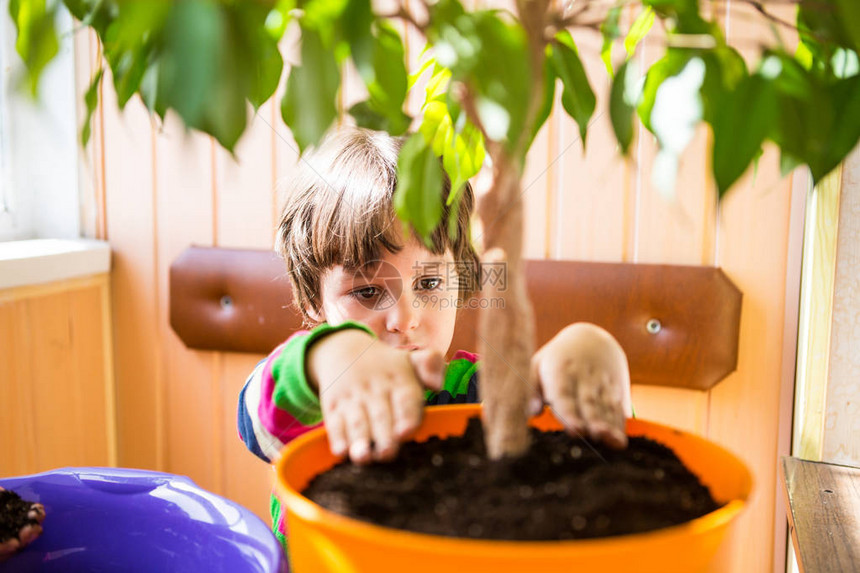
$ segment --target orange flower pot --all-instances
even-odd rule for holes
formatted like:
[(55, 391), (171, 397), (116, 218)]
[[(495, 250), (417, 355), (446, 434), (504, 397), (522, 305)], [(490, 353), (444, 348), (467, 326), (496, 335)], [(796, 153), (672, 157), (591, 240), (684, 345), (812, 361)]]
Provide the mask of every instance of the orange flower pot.
[[(312, 502), (300, 493), (315, 476), (329, 469), (340, 460), (330, 453), (324, 428), (307, 433), (287, 445), (277, 465), (277, 490), (287, 513), (289, 551), (292, 570), (297, 573), (342, 572), (454, 573), (459, 571), (503, 573), (548, 572), (620, 572), (687, 573), (728, 570), (716, 562), (721, 541), (741, 511), (750, 492), (752, 483), (750, 471), (736, 456), (712, 442), (672, 428), (638, 419), (629, 419), (627, 425), (628, 436), (645, 436), (669, 446), (709, 489), (722, 508), (689, 522), (652, 532), (578, 541), (520, 542), (464, 539), (422, 534), (378, 526), (334, 513)], [(429, 407), (414, 440), (463, 435), (468, 418), (480, 413), (480, 405)], [(532, 425), (543, 430), (556, 430), (562, 427), (548, 411), (532, 420)]]

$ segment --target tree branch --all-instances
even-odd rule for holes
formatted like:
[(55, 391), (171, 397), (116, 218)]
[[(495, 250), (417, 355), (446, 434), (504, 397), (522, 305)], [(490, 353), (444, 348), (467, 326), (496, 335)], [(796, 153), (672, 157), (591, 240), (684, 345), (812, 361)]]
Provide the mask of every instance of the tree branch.
[[(429, 23), (429, 21), (421, 23), (415, 17), (406, 7), (404, 3), (398, 6), (397, 11), (385, 14), (379, 14), (378, 17), (388, 19), (399, 19), (411, 25), (423, 35), (426, 37), (426, 33)], [(426, 10), (426, 4), (422, 3), (425, 7)]]
[(787, 28), (793, 31), (797, 31), (797, 27), (792, 23), (782, 19), (766, 10), (763, 2), (756, 0), (741, 0), (745, 3), (750, 5), (758, 12), (767, 19), (777, 24)]

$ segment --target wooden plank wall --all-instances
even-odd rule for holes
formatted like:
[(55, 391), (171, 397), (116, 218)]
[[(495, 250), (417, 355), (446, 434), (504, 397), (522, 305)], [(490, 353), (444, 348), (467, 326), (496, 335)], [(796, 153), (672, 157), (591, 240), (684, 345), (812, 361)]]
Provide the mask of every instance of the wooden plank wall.
[[(751, 573), (779, 570), (779, 527), (775, 527), (776, 459), (781, 414), (778, 406), (782, 384), (787, 268), (799, 252), (788, 252), (792, 197), (791, 179), (780, 179), (776, 152), (769, 150), (760, 161), (757, 174), (749, 173), (724, 202), (717, 204), (714, 185), (706, 174), (709, 131), (702, 129), (682, 160), (675, 199), (664, 198), (649, 182), (657, 144), (641, 127), (630, 160), (618, 156), (605, 104), (609, 81), (599, 56), (600, 40), (596, 35), (575, 33), (591, 81), (602, 96), (590, 129), (585, 154), (575, 124), (559, 110), (541, 131), (530, 155), (524, 183), (527, 211), (526, 256), (540, 258), (720, 265), (744, 293), (739, 369), (709, 392), (635, 386), (632, 392), (638, 415), (708, 436), (743, 456), (755, 473), (756, 489), (731, 552), (732, 571)], [(105, 89), (91, 148), (93, 185), (103, 190), (101, 212), (94, 226), (114, 247), (113, 277), (119, 453), (119, 464), (187, 474), (206, 488), (236, 500), (266, 517), (270, 469), (250, 455), (235, 436), (235, 401), (244, 379), (261, 356), (188, 351), (168, 326), (167, 270), (178, 253), (191, 244), (270, 249), (280, 202), (275, 183), (295, 171), (297, 147), (281, 121), (277, 102), (263, 105), (238, 147), (235, 161), (206, 137), (185, 134), (174, 117), (161, 124), (151, 119), (137, 99), (120, 115), (110, 89)], [(749, 15), (727, 0), (724, 14), (731, 41), (736, 33), (749, 33)], [(93, 73), (92, 38), (78, 39), (79, 78)], [(653, 61), (656, 39), (647, 40), (636, 55), (643, 63)], [(354, 100), (358, 89), (348, 73), (343, 102)], [(422, 46), (410, 35), (409, 56), (414, 62)]]

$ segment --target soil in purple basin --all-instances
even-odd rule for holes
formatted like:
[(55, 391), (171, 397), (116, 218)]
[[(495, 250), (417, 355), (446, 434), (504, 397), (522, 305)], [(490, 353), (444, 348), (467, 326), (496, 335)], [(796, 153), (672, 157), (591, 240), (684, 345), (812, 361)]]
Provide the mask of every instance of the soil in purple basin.
[(557, 432), (542, 432), (532, 429), (532, 447), (524, 457), (514, 460), (491, 461), (486, 458), (480, 421), (473, 417), (463, 437), (405, 443), (395, 461), (361, 466), (345, 462), (314, 478), (303, 494), (323, 507), (354, 518), (389, 527), (446, 536), (506, 540), (558, 540), (592, 538), (649, 531), (686, 522), (719, 508), (707, 488), (685, 467), (672, 450), (652, 440), (639, 437), (630, 438), (627, 450), (616, 450)]
[(17, 538), (19, 532), (22, 527), (28, 524), (38, 524), (37, 520), (28, 518), (28, 514), (31, 509), (32, 502), (23, 500), (19, 495), (12, 491), (6, 490), (0, 491), (0, 543), (13, 538)]

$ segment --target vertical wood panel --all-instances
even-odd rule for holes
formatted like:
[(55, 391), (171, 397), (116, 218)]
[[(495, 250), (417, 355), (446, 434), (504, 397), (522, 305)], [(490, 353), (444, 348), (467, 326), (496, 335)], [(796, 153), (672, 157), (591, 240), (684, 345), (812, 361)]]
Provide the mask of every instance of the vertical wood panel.
[(226, 353), (224, 356), (221, 373), (221, 391), (223, 424), (224, 430), (220, 445), (223, 450), (222, 455), (224, 465), (223, 485), (219, 493), (234, 500), (255, 512), (266, 523), (270, 523), (269, 498), (274, 482), (273, 467), (255, 457), (238, 437), (237, 428), (237, 407), (239, 393), (246, 379), (263, 356)]
[(721, 222), (719, 240), (720, 265), (743, 292), (744, 297), (741, 321), (741, 343), (737, 371), (711, 390), (708, 436), (735, 452), (748, 464), (754, 475), (755, 489), (748, 508), (742, 516), (732, 571), (764, 572), (772, 569), (773, 526), (776, 477), (778, 416), (783, 348), (786, 263), (791, 199), (790, 180), (780, 178), (775, 154), (770, 150), (762, 157), (755, 183), (747, 175), (721, 203)]
[(72, 354), (70, 346), (70, 314), (68, 294), (61, 293), (53, 296), (24, 301), (22, 307), (24, 318), (32, 325), (28, 333), (31, 346), (32, 373), (31, 386), (35, 409), (33, 413), (39, 439), (46, 434), (51, 438), (39, 444), (36, 454), (36, 467), (48, 468), (52, 462), (62, 465), (75, 465), (72, 460), (80, 458), (80, 445), (76, 440), (75, 432), (67, 432), (61, 421), (80, 421), (80, 403), (76, 403), (75, 374), (72, 370)]
[(271, 248), (275, 229), (272, 224), (274, 206), (271, 200), (274, 187), (273, 175), (272, 132), (269, 122), (275, 104), (271, 101), (261, 106), (256, 115), (249, 116), (249, 129), (242, 137), (235, 150), (236, 160), (221, 148), (216, 148), (216, 185), (218, 196), (217, 232), (218, 246), (249, 248)]
[[(759, 161), (757, 170), (750, 169), (723, 200), (720, 207), (717, 243), (717, 262), (744, 293), (741, 327), (741, 344), (737, 371), (711, 390), (708, 436), (739, 454), (749, 465), (753, 473), (756, 487), (748, 508), (741, 517), (735, 541), (731, 570), (757, 572), (773, 571), (775, 559), (773, 548), (779, 546), (775, 536), (776, 462), (778, 458), (779, 404), (783, 375), (783, 337), (785, 333), (786, 275), (788, 254), (791, 200), (791, 180), (780, 178), (777, 152), (768, 148)], [(741, 2), (729, 2), (724, 15), (728, 41), (750, 62), (761, 43), (772, 41), (774, 28), (753, 12), (753, 8)], [(789, 20), (794, 16), (784, 14)]]
[[(158, 255), (155, 248), (159, 222), (155, 204), (155, 192), (152, 121), (148, 111), (136, 95), (128, 103), (123, 113), (118, 110), (113, 89), (105, 89), (102, 101), (105, 139), (104, 172), (107, 197), (106, 213), (109, 238), (113, 253), (111, 278), (113, 291), (117, 293), (112, 303), (116, 345), (114, 351), (116, 368), (119, 456), (118, 462), (122, 466), (164, 470), (166, 466), (162, 416), (164, 408), (161, 388), (163, 381), (163, 351), (160, 345), (162, 336), (158, 319), (157, 303), (160, 290), (156, 278)], [(113, 82), (107, 70), (104, 82)]]
[(4, 397), (0, 422), (0, 435), (11, 436), (0, 460), (0, 475), (16, 475), (34, 473), (62, 466), (109, 465), (114, 460), (111, 437), (113, 431), (111, 413), (107, 403), (106, 383), (110, 382), (110, 375), (106, 370), (106, 347), (104, 318), (107, 274), (92, 278), (0, 291), (0, 396)]
[(608, 113), (608, 98), (610, 82), (606, 69), (599, 56), (602, 40), (598, 34), (590, 30), (576, 30), (574, 36), (587, 75), (597, 97), (598, 104), (590, 123), (585, 143), (581, 140), (578, 126), (566, 113), (558, 100), (554, 109), (560, 124), (555, 163), (558, 187), (553, 211), (555, 235), (550, 250), (553, 258), (576, 260), (619, 262), (626, 259), (625, 242), (627, 237), (626, 218), (626, 203), (629, 199), (629, 190), (625, 161), (618, 152)]
[[(630, 232), (633, 237), (632, 260), (638, 263), (701, 265), (713, 265), (714, 255), (715, 212), (716, 196), (706, 159), (709, 142), (707, 128), (701, 126), (680, 159), (674, 187), (669, 191), (659, 189), (654, 183), (653, 168), (659, 149), (656, 137), (637, 121), (637, 137), (635, 143), (635, 185), (636, 191), (635, 220)], [(709, 393), (704, 391), (636, 385), (632, 391), (637, 415), (687, 430), (699, 435), (706, 434)], [(638, 46), (636, 56), (643, 70), (654, 64), (665, 49), (666, 35), (655, 22), (655, 28)]]
[[(268, 120), (273, 114), (276, 101), (270, 101), (259, 109), (237, 146), (235, 161), (225, 150), (216, 150), (217, 231), (218, 245), (228, 247), (270, 249), (273, 243), (274, 231), (274, 214), (275, 164), (273, 131)], [(255, 511), (267, 523), (270, 519), (268, 509), (272, 480), (272, 472), (269, 466), (256, 459), (239, 439), (237, 433), (237, 402), (239, 393), (247, 377), (262, 356), (226, 353), (220, 353), (219, 368), (219, 433), (216, 445), (220, 451), (217, 461), (221, 466), (218, 470), (220, 493)]]
[(169, 265), (189, 244), (212, 245), (214, 229), (212, 143), (209, 137), (185, 131), (176, 117), (169, 113), (156, 142), (156, 205), (158, 221), (157, 246), (157, 277), (155, 286), (159, 293), (157, 314), (165, 365), (164, 389), (165, 409), (163, 422), (166, 439), (166, 470), (189, 476), (204, 488), (220, 492), (217, 476), (218, 436), (215, 430), (221, 423), (213, 419), (213, 412), (218, 412), (220, 397), (217, 391), (219, 376), (215, 369), (214, 353), (187, 350), (168, 324), (169, 291), (168, 284)]
[(831, 334), (830, 360), (822, 460), (833, 463), (860, 466), (860, 383), (860, 356), (857, 351), (860, 346), (860, 148), (855, 148), (844, 164), (843, 170), (836, 259), (836, 275), (834, 279), (833, 322)]
[(555, 117), (550, 116), (537, 135), (528, 154), (522, 180), (521, 194), (524, 211), (524, 232), (523, 257), (541, 259), (548, 258), (550, 251), (550, 239), (553, 226), (550, 208), (550, 195), (554, 190), (555, 169), (551, 164), (554, 157), (557, 123)]
[[(269, 126), (272, 131), (272, 146), (275, 188), (272, 194), (273, 210), (273, 228), (277, 228), (280, 217), (280, 212), (284, 202), (283, 192), (291, 177), (295, 176), (299, 159), (298, 147), (289, 129), (284, 124), (280, 110), (280, 103), (285, 92), (286, 82), (282, 81), (277, 90), (275, 96), (277, 107), (269, 122)], [(284, 78), (288, 74), (290, 65), (297, 61), (295, 44), (299, 35), (297, 26), (292, 26), (287, 29), (284, 39), (281, 43), (281, 50), (285, 60)]]
[(29, 346), (29, 323), (22, 318), (22, 305), (0, 301), (0, 396), (4, 396), (3, 405), (3, 414), (0, 418), (0, 436), (15, 436), (4, 448), (4, 453), (0, 460), (0, 475), (16, 475), (30, 473), (36, 467), (35, 458), (36, 451), (34, 447), (36, 431), (32, 413), (34, 408), (30, 389), (33, 378), (31, 368), (31, 352)]
[(70, 353), (70, 370), (66, 378), (71, 392), (75, 418), (86, 422), (80, 428), (87, 427), (94, 429), (83, 436), (77, 435), (76, 452), (80, 460), (103, 460), (104, 465), (111, 465), (109, 453), (115, 440), (115, 425), (113, 405), (107, 402), (113, 396), (105, 391), (105, 384), (113, 382), (112, 375), (106, 372), (105, 356), (111, 349), (105, 347), (105, 324), (102, 317), (109, 303), (106, 284), (67, 295), (69, 311), (68, 330)]

